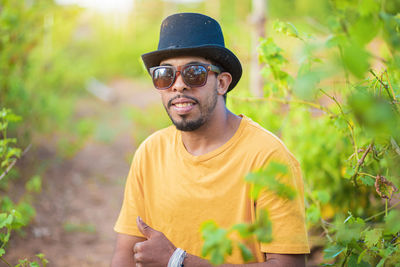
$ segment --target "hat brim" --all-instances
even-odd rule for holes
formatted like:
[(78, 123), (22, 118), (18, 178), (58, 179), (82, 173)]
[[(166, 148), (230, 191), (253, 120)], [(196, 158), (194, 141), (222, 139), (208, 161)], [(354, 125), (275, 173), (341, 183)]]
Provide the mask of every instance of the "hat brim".
[(192, 47), (182, 48), (172, 48), (159, 50), (147, 53), (142, 55), (142, 59), (144, 63), (147, 70), (149, 71), (150, 67), (159, 66), (160, 62), (166, 59), (174, 57), (185, 56), (196, 56), (203, 57), (210, 60), (215, 61), (223, 67), (225, 71), (230, 73), (232, 77), (232, 81), (228, 88), (228, 91), (232, 90), (237, 84), (241, 77), (242, 73), (242, 69), (241, 64), (238, 58), (228, 49), (224, 47), (215, 45), (207, 45), (203, 46)]

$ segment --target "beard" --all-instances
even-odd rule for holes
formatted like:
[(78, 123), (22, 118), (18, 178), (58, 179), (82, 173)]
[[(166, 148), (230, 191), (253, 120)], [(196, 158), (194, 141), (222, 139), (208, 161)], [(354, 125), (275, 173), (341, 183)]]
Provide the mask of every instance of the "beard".
[[(218, 97), (217, 88), (215, 88), (212, 95), (202, 104), (195, 98), (183, 95), (181, 96), (175, 97), (168, 102), (168, 107), (165, 107), (168, 115), (175, 126), (178, 130), (183, 131), (192, 131), (196, 130), (205, 124), (209, 119), (216, 106)], [(179, 120), (172, 117), (168, 109), (171, 105), (172, 100), (180, 97), (183, 97), (191, 99), (195, 101), (199, 107), (200, 111), (199, 117), (190, 119), (187, 115), (179, 115)]]

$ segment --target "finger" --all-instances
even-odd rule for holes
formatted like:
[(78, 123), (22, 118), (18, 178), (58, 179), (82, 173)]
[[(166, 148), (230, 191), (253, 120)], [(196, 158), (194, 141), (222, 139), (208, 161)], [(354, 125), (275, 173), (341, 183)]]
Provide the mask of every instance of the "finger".
[(133, 252), (136, 253), (137, 253), (141, 251), (141, 243), (143, 242), (139, 242), (135, 244), (133, 248)]
[(143, 257), (142, 253), (135, 253), (134, 256), (134, 260), (136, 264), (136, 267), (138, 264), (142, 265), (143, 261)]
[(137, 225), (140, 232), (148, 239), (150, 239), (153, 234), (157, 232), (157, 231), (152, 228), (145, 223), (140, 217), (139, 215), (137, 218)]

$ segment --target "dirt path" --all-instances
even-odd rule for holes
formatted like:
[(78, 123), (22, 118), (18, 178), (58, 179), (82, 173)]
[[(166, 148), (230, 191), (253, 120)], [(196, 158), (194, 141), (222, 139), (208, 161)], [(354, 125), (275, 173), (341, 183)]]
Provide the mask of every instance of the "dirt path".
[[(43, 141), (42, 146), (36, 149), (38, 156), (51, 163), (43, 175), (43, 191), (34, 202), (37, 213), (34, 221), (26, 231), (26, 236), (22, 237), (15, 234), (9, 245), (6, 259), (14, 266), (19, 258), (25, 258), (34, 259), (34, 255), (38, 253), (44, 253), (49, 261), (49, 266), (109, 266), (115, 239), (115, 234), (112, 228), (118, 215), (122, 200), (124, 183), (129, 169), (129, 164), (136, 146), (134, 138), (135, 132), (135, 123), (121, 115), (122, 110), (134, 107), (143, 108), (152, 103), (158, 103), (158, 94), (147, 85), (137, 84), (128, 80), (118, 80), (109, 84), (114, 90), (114, 99), (112, 103), (103, 102), (93, 97), (81, 101), (78, 105), (77, 115), (82, 116), (89, 116), (99, 121), (99, 125), (103, 125), (105, 131), (99, 130), (100, 134), (108, 133), (109, 142), (102, 142), (95, 138), (90, 138), (76, 155), (67, 161), (52, 160), (55, 154), (55, 148)], [(0, 266), (7, 266), (1, 261)]]

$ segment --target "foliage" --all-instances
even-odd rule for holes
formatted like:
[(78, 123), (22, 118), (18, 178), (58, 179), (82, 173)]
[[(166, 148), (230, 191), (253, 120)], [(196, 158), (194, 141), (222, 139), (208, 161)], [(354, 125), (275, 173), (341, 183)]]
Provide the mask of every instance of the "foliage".
[[(259, 48), (260, 61), (265, 65), (262, 73), (266, 79), (264, 99), (233, 98), (233, 107), (241, 113), (250, 114), (263, 125), (279, 134), (301, 162), (306, 184), (307, 221), (310, 229), (319, 229), (326, 235), (325, 264), (337, 264), (353, 266), (392, 266), (399, 262), (398, 229), (393, 222), (400, 219), (400, 215), (392, 198), (398, 195), (400, 164), (400, 104), (399, 100), (400, 70), (399, 36), (400, 26), (399, 14), (386, 8), (387, 4), (380, 1), (330, 1), (330, 15), (318, 21), (318, 30), (311, 35), (303, 33), (290, 23), (279, 21), (273, 27), (277, 33), (292, 38), (301, 49), (296, 56), (290, 59), (272, 36), (261, 40)], [(351, 211), (346, 220), (343, 215)]]
[[(7, 189), (10, 182), (9, 178), (17, 174), (13, 168), (18, 160), (23, 154), (19, 146), (24, 145), (29, 142), (27, 136), (32, 134), (33, 130), (39, 129), (36, 116), (45, 110), (44, 99), (40, 97), (41, 90), (33, 90), (32, 73), (36, 66), (33, 59), (38, 52), (40, 40), (46, 33), (46, 25), (43, 26), (43, 22), (47, 17), (46, 12), (51, 8), (52, 2), (48, 0), (34, 1), (13, 1), (1, 0), (0, 5), (0, 97), (1, 102), (0, 113), (0, 181), (1, 190)], [(22, 228), (28, 225), (35, 216), (35, 210), (31, 204), (33, 194), (41, 191), (41, 177), (36, 175), (26, 182), (26, 192), (19, 200), (15, 202), (2, 192), (0, 199), (0, 260), (9, 265), (4, 258), (6, 251), (7, 244), (13, 231), (22, 232)], [(24, 259), (16, 266), (39, 266), (38, 262), (32, 262)], [(46, 263), (43, 255), (39, 253), (38, 257), (44, 267)], [(42, 102), (40, 106), (43, 110), (37, 110), (38, 103), (34, 102), (35, 98)], [(29, 150), (30, 144), (25, 151)], [(44, 125), (47, 120), (43, 120)], [(16, 122), (20, 122), (17, 127)]]
[(1, 176), (0, 180), (5, 176), (8, 171), (10, 166), (12, 166), (16, 159), (21, 156), (21, 151), (19, 148), (15, 147), (16, 143), (16, 138), (9, 138), (7, 135), (8, 124), (10, 123), (19, 121), (21, 118), (17, 116), (9, 109), (3, 108), (0, 112), (0, 133), (2, 138), (0, 141), (0, 163), (1, 161), (0, 170)]
[[(37, 175), (28, 180), (25, 186), (27, 193), (20, 202), (16, 204), (8, 196), (2, 196), (0, 199), (0, 260), (11, 266), (3, 257), (6, 252), (6, 246), (14, 229), (18, 231), (23, 227), (28, 225), (35, 215), (35, 210), (30, 203), (31, 195), (33, 193), (39, 193), (41, 190), (41, 177)], [(4, 109), (0, 112), (1, 124), (1, 140), (0, 174), (0, 182), (2, 183), (6, 181), (6, 180), (1, 181), (7, 174), (21, 155), (21, 150), (15, 147), (16, 142), (15, 138), (11, 139), (7, 137), (7, 129), (9, 123), (20, 120), (20, 118), (11, 112), (11, 110), (3, 108)], [(25, 259), (20, 261), (20, 262), (17, 266), (39, 266), (37, 262), (31, 262)], [(44, 266), (46, 265), (47, 261), (41, 253), (38, 256)]]

